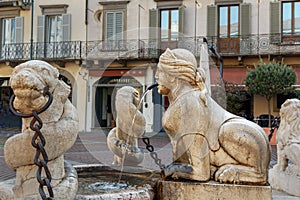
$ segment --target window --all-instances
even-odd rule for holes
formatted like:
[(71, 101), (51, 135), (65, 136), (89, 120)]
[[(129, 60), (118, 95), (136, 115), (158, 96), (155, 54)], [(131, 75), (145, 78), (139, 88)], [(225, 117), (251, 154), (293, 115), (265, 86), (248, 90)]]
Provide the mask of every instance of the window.
[(7, 18), (2, 20), (2, 43), (3, 45), (8, 44), (15, 43), (16, 39), (15, 22), (15, 18)]
[(6, 18), (2, 18), (0, 22), (1, 32), (0, 34), (1, 38), (0, 42), (1, 46), (1, 58), (6, 59), (18, 59), (22, 57), (22, 53), (23, 43), (22, 45), (23, 37), (23, 17), (8, 17)]
[(118, 39), (122, 39), (123, 25), (123, 12), (107, 12), (106, 15), (106, 39), (108, 39), (110, 40), (111, 38), (115, 40)]
[(285, 35), (300, 35), (300, 1), (295, 1), (291, 2), (282, 2), (282, 34)]
[(50, 58), (61, 58), (70, 56), (72, 46), (70, 41), (71, 39), (71, 14), (57, 14), (55, 15), (46, 15), (38, 16), (37, 23), (37, 58), (43, 57)]
[(123, 45), (124, 41), (121, 40), (123, 40), (124, 24), (124, 12), (122, 11), (107, 11), (105, 14), (105, 28), (106, 26), (105, 33), (105, 41), (106, 41), (105, 45), (105, 49), (109, 50), (112, 49), (120, 49)]
[(230, 6), (220, 6), (219, 9), (219, 37), (222, 38), (231, 38), (238, 37), (239, 35), (239, 6), (237, 5), (234, 5)]
[(62, 26), (62, 17), (61, 15), (59, 16), (48, 16), (48, 27), (47, 38), (47, 42), (61, 42), (63, 37)]
[(161, 37), (161, 41), (175, 41), (178, 39), (179, 33), (179, 10), (177, 9), (174, 9), (170, 10), (161, 10), (160, 23), (161, 31), (160, 33)]

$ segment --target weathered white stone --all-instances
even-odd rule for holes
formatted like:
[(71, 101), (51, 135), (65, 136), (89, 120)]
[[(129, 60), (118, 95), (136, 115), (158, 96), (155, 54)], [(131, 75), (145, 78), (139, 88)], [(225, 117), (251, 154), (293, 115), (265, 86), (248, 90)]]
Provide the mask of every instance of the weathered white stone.
[(142, 135), (144, 132), (146, 124), (145, 119), (143, 115), (140, 111), (138, 107), (139, 101), (139, 94), (137, 90), (132, 87), (128, 86), (124, 86), (117, 91), (115, 103), (116, 111), (117, 115), (116, 122), (116, 128), (112, 129), (109, 133), (107, 139), (108, 148), (114, 153), (114, 159), (113, 164), (118, 166), (122, 164), (129, 165), (137, 165), (142, 162), (144, 158), (144, 154), (138, 147), (138, 137)]
[[(72, 165), (66, 162), (65, 163), (65, 176), (60, 182), (60, 183), (55, 186), (53, 186), (53, 190), (55, 195), (55, 199), (62, 200), (68, 199), (72, 200), (75, 198), (78, 186), (77, 176), (77, 172), (76, 171)], [(41, 200), (41, 199), (40, 195), (35, 194), (26, 196), (21, 198), (17, 198), (14, 194), (13, 189), (16, 184), (16, 179), (11, 179), (0, 183), (0, 200)], [(47, 189), (45, 192), (46, 192), (47, 195)], [(34, 187), (35, 183), (34, 185), (31, 187)]]
[(197, 68), (197, 63), (193, 54), (187, 50), (181, 49), (176, 49), (172, 50), (167, 49), (160, 57), (157, 71), (155, 77), (159, 85), (158, 88), (159, 93), (168, 97), (170, 104), (163, 117), (162, 122), (163, 126), (171, 140), (173, 155), (173, 163), (166, 167), (163, 171), (164, 177), (171, 177), (175, 179), (181, 178), (200, 181), (208, 181), (213, 179), (219, 182), (228, 183), (237, 183), (263, 185), (267, 183), (267, 170), (269, 165), (271, 153), (268, 140), (263, 129), (256, 124), (245, 119), (229, 113), (220, 106), (208, 95), (205, 83), (205, 73), (201, 68)]
[(277, 169), (278, 168), (273, 168), (269, 170), (269, 182), (273, 189), (280, 190), (292, 195), (300, 197), (300, 176), (293, 175), (293, 174), (286, 171), (282, 171)]
[(214, 200), (218, 199), (227, 200), (252, 200), (256, 199), (271, 200), (272, 198), (272, 192), (270, 186), (265, 186), (243, 185), (223, 184), (211, 181), (205, 183), (197, 182), (184, 182), (164, 181), (160, 181), (158, 188), (158, 199), (163, 200)]
[(276, 189), (281, 190), (293, 195), (300, 197), (300, 155), (300, 100), (296, 99), (288, 99), (282, 105), (280, 111), (281, 122), (276, 136), (277, 148), (277, 163), (269, 172), (269, 181), (272, 187)]
[[(77, 184), (77, 180), (71, 180), (76, 184), (72, 184), (63, 189), (54, 189), (59, 188), (65, 176), (63, 155), (74, 143), (77, 137), (78, 131), (78, 120), (77, 113), (75, 108), (68, 99), (70, 88), (62, 81), (58, 80), (59, 73), (57, 69), (45, 62), (35, 60), (26, 62), (15, 67), (10, 80), (10, 84), (14, 92), (15, 96), (13, 104), (14, 108), (19, 112), (25, 114), (29, 114), (42, 108), (47, 102), (49, 97), (43, 94), (44, 87), (48, 87), (50, 92), (53, 96), (53, 102), (47, 110), (38, 115), (43, 123), (41, 132), (45, 138), (45, 148), (48, 158), (48, 167), (52, 177), (51, 187), (53, 187), (55, 199), (61, 199), (58, 193), (63, 191), (66, 198), (62, 199), (74, 199), (75, 193), (72, 198), (71, 192), (76, 193), (77, 188), (73, 187)], [(38, 188), (36, 177), (37, 166), (35, 166), (33, 158), (35, 157), (36, 151), (31, 144), (32, 138), (35, 133), (30, 127), (30, 123), (33, 118), (22, 118), (22, 133), (9, 138), (4, 145), (4, 155), (7, 165), (16, 171), (16, 182), (13, 189), (15, 198), (34, 199), (39, 199)], [(69, 191), (67, 195), (64, 192)], [(47, 188), (43, 189), (47, 192)]]

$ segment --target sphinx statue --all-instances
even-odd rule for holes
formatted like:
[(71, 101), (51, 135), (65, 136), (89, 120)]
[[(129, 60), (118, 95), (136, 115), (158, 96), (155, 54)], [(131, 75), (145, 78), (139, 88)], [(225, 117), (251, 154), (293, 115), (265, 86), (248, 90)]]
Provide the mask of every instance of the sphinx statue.
[(269, 181), (272, 187), (279, 190), (282, 190), (290, 194), (300, 197), (300, 193), (299, 189), (300, 185), (300, 125), (300, 99), (288, 99), (281, 105), (280, 114), (280, 125), (277, 132), (276, 136), (277, 148), (277, 163), (269, 172)]
[[(77, 111), (68, 98), (70, 91), (70, 87), (62, 81), (58, 79), (59, 73), (57, 69), (43, 61), (33, 60), (21, 64), (14, 68), (10, 79), (10, 83), (15, 95), (12, 105), (17, 112), (25, 115), (29, 115), (39, 110), (47, 104), (50, 95), (44, 95), (44, 89), (48, 88), (49, 93), (53, 95), (53, 100), (49, 107), (43, 112), (38, 115), (43, 124), (40, 130), (45, 139), (45, 144), (44, 148), (48, 158), (47, 165), (52, 178), (51, 183), (55, 199), (74, 199), (77, 191), (77, 174), (71, 177), (66, 172), (65, 168), (67, 164), (64, 161), (64, 153), (71, 148), (76, 140), (78, 132), (78, 120)], [(6, 162), (9, 167), (16, 171), (16, 180), (13, 189), (14, 199), (40, 199), (39, 190), (40, 185), (37, 180), (37, 173), (38, 167), (34, 161), (37, 151), (32, 145), (32, 141), (35, 134), (31, 127), (32, 117), (22, 118), (22, 132), (11, 137), (7, 140), (4, 146), (4, 157)], [(46, 176), (43, 169), (41, 177), (43, 180)]]
[(138, 139), (144, 132), (146, 123), (145, 118), (141, 112), (138, 107), (139, 101), (139, 95), (138, 91), (134, 88), (129, 86), (124, 86), (118, 90), (116, 94), (115, 105), (117, 118), (116, 119), (116, 127), (111, 130), (108, 135), (107, 140), (108, 147), (114, 155), (114, 160), (112, 164), (118, 166), (123, 164), (128, 165), (137, 165), (143, 161), (144, 157), (144, 153), (138, 147)]
[(158, 84), (158, 92), (168, 97), (170, 104), (163, 116), (162, 122), (163, 126), (171, 141), (173, 156), (173, 162), (162, 170), (163, 177), (166, 179), (185, 179), (206, 182), (210, 180), (214, 180), (222, 183), (239, 184), (264, 185), (267, 183), (267, 170), (269, 165), (271, 154), (269, 141), (261, 127), (254, 123), (245, 119), (228, 112), (216, 103), (208, 93), (205, 83), (205, 73), (200, 67), (198, 70), (196, 60), (193, 54), (187, 50), (183, 49), (167, 49), (160, 57), (155, 77)]

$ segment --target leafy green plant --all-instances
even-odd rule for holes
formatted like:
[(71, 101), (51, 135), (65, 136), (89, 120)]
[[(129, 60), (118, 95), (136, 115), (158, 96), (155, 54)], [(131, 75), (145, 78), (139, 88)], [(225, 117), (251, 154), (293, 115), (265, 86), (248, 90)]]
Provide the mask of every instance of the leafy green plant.
[(296, 82), (297, 77), (292, 67), (286, 65), (281, 62), (274, 62), (276, 61), (265, 63), (261, 61), (254, 69), (250, 70), (246, 76), (245, 84), (248, 89), (248, 93), (252, 95), (255, 94), (265, 97), (268, 103), (269, 128), (271, 124), (271, 108), (270, 101), (274, 95), (279, 94), (284, 94), (294, 92), (295, 88), (293, 86)]

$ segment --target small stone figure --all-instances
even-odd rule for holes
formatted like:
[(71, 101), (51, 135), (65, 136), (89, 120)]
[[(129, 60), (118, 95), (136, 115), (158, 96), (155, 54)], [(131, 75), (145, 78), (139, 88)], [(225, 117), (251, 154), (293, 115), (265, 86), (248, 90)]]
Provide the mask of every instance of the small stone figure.
[(269, 172), (269, 181), (272, 187), (279, 190), (282, 190), (290, 194), (300, 197), (300, 190), (299, 192), (300, 184), (300, 100), (296, 99), (287, 99), (282, 105), (280, 111), (280, 125), (277, 132), (276, 136), (277, 148), (277, 163)]
[(144, 157), (144, 153), (138, 147), (138, 139), (144, 132), (146, 123), (143, 115), (140, 111), (138, 107), (139, 101), (139, 94), (137, 90), (132, 87), (128, 86), (124, 86), (117, 91), (116, 96), (115, 104), (117, 117), (116, 120), (116, 127), (111, 130), (108, 135), (107, 139), (107, 143), (109, 148), (114, 154), (114, 158), (113, 165), (120, 166), (122, 163), (126, 165), (137, 165), (143, 161)]
[(271, 155), (269, 142), (262, 128), (256, 124), (236, 115), (229, 113), (216, 103), (207, 92), (205, 81), (205, 74), (202, 68), (197, 69), (197, 63), (193, 54), (187, 50), (181, 49), (167, 50), (160, 56), (157, 71), (155, 77), (159, 85), (158, 90), (159, 93), (168, 97), (170, 104), (163, 117), (162, 122), (163, 126), (171, 140), (173, 155), (173, 163), (166, 167), (163, 171), (164, 177), (180, 178), (201, 181), (208, 181), (211, 179), (224, 183), (265, 185), (267, 182), (267, 171), (269, 164)]
[[(38, 115), (43, 124), (41, 132), (45, 138), (45, 150), (48, 156), (48, 161), (47, 165), (52, 177), (51, 186), (52, 186), (55, 199), (74, 199), (77, 191), (77, 174), (70, 176), (65, 171), (65, 167), (63, 154), (72, 147), (77, 137), (78, 131), (78, 121), (77, 112), (75, 108), (68, 99), (70, 89), (68, 85), (58, 79), (59, 74), (58, 70), (47, 63), (42, 61), (34, 60), (20, 64), (15, 68), (10, 79), (10, 84), (14, 92), (15, 98), (13, 102), (14, 109), (23, 114), (29, 114), (42, 108), (47, 103), (49, 96), (43, 94), (44, 87), (48, 88), (53, 97), (53, 101), (49, 108)], [(36, 178), (38, 167), (34, 164), (34, 160), (36, 152), (31, 143), (35, 131), (30, 128), (30, 123), (33, 118), (22, 118), (22, 133), (9, 138), (4, 145), (4, 155), (7, 165), (16, 171), (16, 181), (13, 190), (14, 198), (35, 199), (40, 199), (39, 188), (39, 184)], [(46, 175), (42, 173), (42, 179)]]

